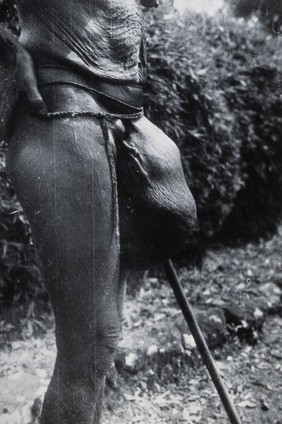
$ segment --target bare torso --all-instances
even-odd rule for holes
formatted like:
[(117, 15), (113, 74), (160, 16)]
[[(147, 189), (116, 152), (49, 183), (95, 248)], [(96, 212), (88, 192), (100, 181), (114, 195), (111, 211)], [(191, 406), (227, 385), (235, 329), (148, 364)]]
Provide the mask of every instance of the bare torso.
[(88, 72), (94, 75), (110, 79), (128, 81), (139, 81), (139, 65), (140, 47), (142, 36), (142, 14), (139, 0), (71, 0), (67, 2), (60, 0), (53, 2), (49, 0), (22, 0), (19, 6), (22, 30), (20, 41), (31, 54), (37, 65), (52, 65), (71, 66)]

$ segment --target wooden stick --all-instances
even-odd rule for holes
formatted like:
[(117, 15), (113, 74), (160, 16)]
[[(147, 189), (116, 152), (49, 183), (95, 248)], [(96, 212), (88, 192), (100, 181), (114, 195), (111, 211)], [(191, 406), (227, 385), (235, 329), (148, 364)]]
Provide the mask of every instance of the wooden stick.
[(177, 301), (181, 309), (193, 337), (194, 337), (196, 345), (199, 351), (203, 361), (207, 368), (211, 378), (218, 393), (227, 414), (231, 423), (232, 424), (242, 424), (236, 410), (217, 369), (214, 361), (209, 350), (191, 307), (186, 297), (177, 275), (175, 269), (171, 260), (168, 260), (163, 266), (164, 269), (170, 284), (174, 292)]

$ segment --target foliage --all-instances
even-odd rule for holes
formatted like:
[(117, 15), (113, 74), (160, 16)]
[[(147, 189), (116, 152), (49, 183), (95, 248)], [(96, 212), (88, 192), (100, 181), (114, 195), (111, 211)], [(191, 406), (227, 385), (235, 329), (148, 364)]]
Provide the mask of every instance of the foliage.
[[(25, 303), (33, 298), (36, 291), (39, 295), (42, 286), (32, 243), (29, 224), (17, 200), (13, 190), (5, 172), (1, 170), (0, 175), (1, 204), (0, 213), (0, 231), (2, 236), (0, 243), (0, 303), (11, 304)], [(3, 154), (1, 154), (0, 161), (3, 166)]]
[(247, 18), (254, 14), (262, 21), (265, 27), (273, 33), (273, 35), (277, 35), (281, 34), (282, 20), (282, 4), (281, 0), (228, 0), (231, 8), (237, 17), (245, 17)]
[(241, 69), (241, 74), (233, 78), (233, 84), (225, 91), (229, 98), (229, 102), (234, 111), (240, 124), (241, 137), (243, 141), (241, 151), (242, 173), (246, 175), (245, 183), (239, 192), (234, 207), (223, 228), (221, 236), (226, 239), (233, 240), (239, 237), (243, 240), (254, 239), (270, 234), (274, 234), (280, 219), (282, 210), (282, 149), (281, 142), (282, 138), (281, 99), (277, 90), (279, 76), (277, 68), (272, 64), (264, 64), (263, 66), (259, 65), (247, 70)]
[(188, 181), (197, 203), (202, 233), (206, 239), (220, 234), (221, 238), (245, 238), (265, 236), (275, 231), (281, 215), (281, 189), (282, 185), (281, 154), (281, 101), (278, 91), (281, 74), (278, 68), (279, 59), (275, 52), (279, 52), (280, 40), (266, 37), (262, 29), (249, 27), (233, 19), (209, 19), (194, 15), (181, 20), (175, 13), (158, 11), (149, 17), (148, 35), (150, 71), (149, 76), (147, 109), (149, 117), (177, 142), (183, 154)]
[(150, 17), (148, 36), (149, 78), (148, 83), (147, 112), (150, 118), (159, 126), (177, 143), (181, 150), (187, 179), (197, 203), (198, 213), (202, 234), (209, 237), (214, 235), (220, 228), (225, 218), (231, 212), (238, 189), (242, 183), (240, 176), (240, 140), (234, 136), (236, 123), (227, 106), (223, 91), (215, 85), (214, 65), (213, 57), (207, 55), (208, 43), (204, 31), (210, 31), (206, 24), (206, 18), (195, 17), (196, 21), (181, 21), (176, 15), (162, 16), (156, 14)]

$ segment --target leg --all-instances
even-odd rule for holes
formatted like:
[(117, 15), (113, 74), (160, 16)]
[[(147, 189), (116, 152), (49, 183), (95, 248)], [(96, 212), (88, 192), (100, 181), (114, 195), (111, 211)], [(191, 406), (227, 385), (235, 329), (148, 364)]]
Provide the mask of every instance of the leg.
[(17, 127), (12, 138), (8, 160), (8, 168), (21, 202), (29, 218), (40, 263), (55, 314), (56, 325), (57, 358), (53, 376), (44, 401), (41, 424), (96, 424), (100, 422), (101, 402), (105, 375), (112, 363), (120, 332), (120, 300), (122, 296), (119, 292), (119, 254), (113, 221), (114, 214), (111, 177), (100, 124), (92, 118), (73, 118), (61, 120), (46, 121), (27, 115), (17, 117)]

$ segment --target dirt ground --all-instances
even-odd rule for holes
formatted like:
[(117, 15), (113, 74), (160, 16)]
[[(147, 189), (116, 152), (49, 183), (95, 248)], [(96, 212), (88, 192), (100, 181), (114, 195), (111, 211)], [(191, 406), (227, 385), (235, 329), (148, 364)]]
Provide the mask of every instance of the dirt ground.
[[(281, 233), (270, 241), (240, 248), (210, 249), (201, 268), (188, 270), (179, 266), (178, 270), (185, 292), (193, 305), (205, 336), (227, 388), (237, 408), (243, 424), (282, 424), (282, 309), (281, 305), (282, 285), (281, 255), (282, 239)], [(161, 271), (132, 276), (129, 282), (130, 294), (126, 303), (123, 336), (115, 364), (107, 379), (103, 423), (119, 424), (194, 423), (208, 424), (213, 423), (223, 424), (229, 422), (216, 392), (204, 367), (172, 293)], [(52, 318), (22, 320), (20, 324), (0, 318), (0, 424), (22, 424), (35, 423), (40, 409), (40, 400), (43, 396), (50, 378), (55, 357), (55, 345)]]

